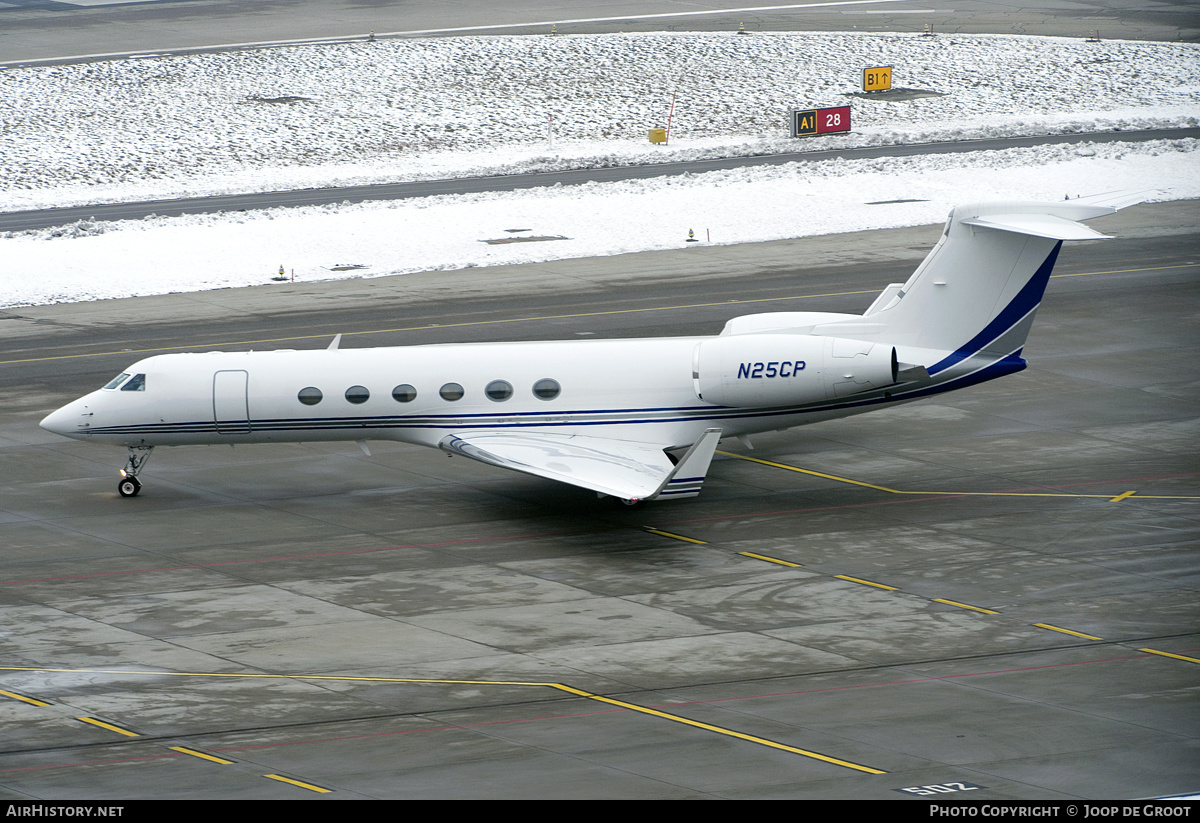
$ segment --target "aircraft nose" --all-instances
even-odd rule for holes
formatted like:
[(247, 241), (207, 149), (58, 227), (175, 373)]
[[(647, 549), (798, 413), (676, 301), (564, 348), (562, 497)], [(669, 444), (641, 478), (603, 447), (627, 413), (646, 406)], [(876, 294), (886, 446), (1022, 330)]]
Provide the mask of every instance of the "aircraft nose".
[(79, 401), (75, 401), (47, 415), (39, 424), (43, 429), (59, 435), (76, 438), (85, 436), (90, 427), (91, 413), (87, 405)]

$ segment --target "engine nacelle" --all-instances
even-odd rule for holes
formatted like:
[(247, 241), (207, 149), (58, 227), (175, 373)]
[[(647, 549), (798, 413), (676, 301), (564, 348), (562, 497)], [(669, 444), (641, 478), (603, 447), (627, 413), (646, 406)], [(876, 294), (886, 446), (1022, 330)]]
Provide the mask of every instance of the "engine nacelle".
[(696, 396), (707, 402), (739, 408), (780, 406), (834, 400), (854, 394), (895, 384), (898, 368), (896, 351), (892, 346), (853, 339), (791, 334), (747, 334), (706, 339), (697, 345), (693, 357), (693, 379)]

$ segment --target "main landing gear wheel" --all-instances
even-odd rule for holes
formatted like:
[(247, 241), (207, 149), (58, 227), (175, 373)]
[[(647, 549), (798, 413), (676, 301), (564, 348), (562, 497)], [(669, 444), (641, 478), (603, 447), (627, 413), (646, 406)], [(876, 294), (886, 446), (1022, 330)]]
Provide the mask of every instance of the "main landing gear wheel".
[(141, 483), (136, 477), (130, 476), (121, 479), (118, 485), (119, 494), (123, 497), (132, 497), (137, 495), (141, 489)]

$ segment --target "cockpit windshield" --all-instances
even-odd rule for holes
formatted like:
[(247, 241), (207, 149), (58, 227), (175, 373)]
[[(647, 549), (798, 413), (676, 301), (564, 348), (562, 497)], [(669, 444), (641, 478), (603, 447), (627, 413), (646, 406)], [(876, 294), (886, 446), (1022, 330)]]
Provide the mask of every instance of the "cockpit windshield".
[(130, 376), (129, 373), (121, 373), (102, 388), (107, 389), (114, 389)]
[(135, 375), (126, 383), (121, 387), (121, 391), (145, 391), (146, 376), (143, 372)]

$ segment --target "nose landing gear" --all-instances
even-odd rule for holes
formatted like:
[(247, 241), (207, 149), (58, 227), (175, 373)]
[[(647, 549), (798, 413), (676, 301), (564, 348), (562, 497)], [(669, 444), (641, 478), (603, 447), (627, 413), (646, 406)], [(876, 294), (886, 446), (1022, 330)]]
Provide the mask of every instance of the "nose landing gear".
[(153, 446), (130, 446), (126, 465), (120, 472), (122, 478), (118, 483), (118, 492), (123, 497), (134, 497), (140, 492), (142, 485), (136, 476), (151, 456)]

